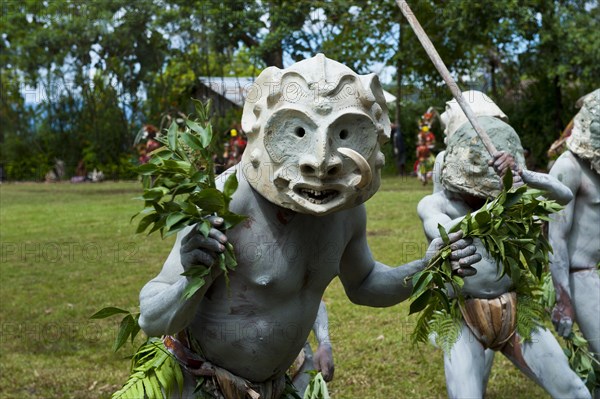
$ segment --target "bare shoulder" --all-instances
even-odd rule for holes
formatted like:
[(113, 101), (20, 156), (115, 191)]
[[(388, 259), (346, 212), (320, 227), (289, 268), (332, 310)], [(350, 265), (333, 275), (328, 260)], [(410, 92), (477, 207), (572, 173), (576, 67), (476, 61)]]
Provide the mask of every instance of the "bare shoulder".
[(565, 151), (556, 161), (549, 172), (549, 174), (557, 179), (572, 190), (580, 185), (582, 168), (579, 161), (576, 156), (569, 151)]
[(234, 165), (219, 175), (215, 177), (215, 184), (218, 190), (223, 190), (225, 183), (229, 177), (233, 174), (237, 174), (237, 179), (239, 183), (241, 181), (239, 180), (244, 180), (243, 174), (239, 171), (238, 165)]
[(418, 204), (417, 209), (417, 213), (422, 220), (433, 213), (443, 212), (445, 204), (447, 204), (449, 200), (443, 191), (439, 191), (432, 194), (426, 196), (421, 199)]
[[(579, 173), (581, 170), (581, 166), (576, 156), (569, 151), (565, 151), (555, 162), (552, 167), (548, 173), (556, 177), (560, 180), (565, 178), (567, 174), (575, 173)], [(570, 178), (571, 176), (567, 176)]]

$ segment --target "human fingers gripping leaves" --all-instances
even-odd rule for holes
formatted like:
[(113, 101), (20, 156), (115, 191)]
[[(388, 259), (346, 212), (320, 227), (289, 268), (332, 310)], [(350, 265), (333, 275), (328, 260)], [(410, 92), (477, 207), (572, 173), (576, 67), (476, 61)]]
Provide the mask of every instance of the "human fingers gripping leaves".
[(442, 237), (434, 239), (429, 246), (425, 259), (429, 264), (434, 259), (448, 259), (451, 271), (459, 276), (464, 277), (476, 274), (476, 270), (471, 266), (481, 260), (482, 256), (478, 254), (472, 238), (463, 238), (463, 231), (447, 234), (444, 231)]
[(180, 253), (181, 262), (184, 269), (182, 275), (188, 277), (188, 284), (183, 295), (184, 299), (189, 299), (206, 283), (205, 278), (210, 275), (212, 279), (224, 273), (228, 284), (228, 270), (233, 270), (237, 264), (232, 245), (228, 240), (224, 232), (220, 230), (225, 228), (225, 223), (224, 219), (216, 216), (209, 216), (201, 223), (184, 237), (181, 244)]
[(224, 252), (227, 241), (225, 234), (216, 228), (222, 226), (223, 222), (223, 218), (213, 217), (208, 218), (211, 227), (206, 237), (201, 232), (196, 229), (192, 229), (182, 240), (180, 251), (181, 262), (185, 271), (187, 271), (196, 266), (201, 266), (210, 267), (217, 259), (218, 255)]
[[(211, 226), (206, 236), (199, 229), (192, 229), (182, 240), (180, 251), (180, 258), (184, 271), (183, 275), (188, 277), (189, 284), (193, 286), (202, 287), (194, 280), (202, 280), (210, 274), (213, 279), (224, 272), (221, 267), (211, 267), (219, 261), (219, 257), (223, 256), (227, 248), (227, 238), (224, 233), (216, 228), (223, 226), (223, 219), (215, 216), (205, 218)], [(186, 290), (186, 297), (193, 295), (193, 291), (188, 294)]]
[[(413, 290), (411, 296), (412, 302), (410, 306), (410, 314), (423, 311), (415, 331), (427, 325), (426, 319), (430, 318), (436, 311), (442, 311), (451, 312), (451, 305), (449, 290), (459, 293), (463, 283), (462, 278), (476, 274), (476, 270), (471, 266), (483, 258), (478, 254), (471, 238), (463, 239), (463, 232), (459, 231), (447, 234), (443, 226), (439, 225), (440, 237), (433, 240), (430, 245), (425, 258), (427, 265), (424, 270), (413, 275), (412, 280)], [(418, 341), (427, 340), (426, 335), (414, 339)]]
[[(465, 277), (475, 275), (477, 272), (473, 265), (482, 259), (482, 255), (477, 252), (477, 248), (473, 243), (473, 238), (467, 238), (465, 239), (461, 239), (453, 243), (451, 242), (450, 248), (452, 249), (450, 256), (451, 268), (458, 276)], [(452, 233), (449, 237), (453, 235)]]

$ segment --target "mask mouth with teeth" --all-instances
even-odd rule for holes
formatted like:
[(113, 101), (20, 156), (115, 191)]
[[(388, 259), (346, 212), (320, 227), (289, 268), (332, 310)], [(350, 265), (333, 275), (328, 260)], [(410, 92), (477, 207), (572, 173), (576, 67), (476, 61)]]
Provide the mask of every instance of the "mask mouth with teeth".
[(303, 199), (313, 204), (319, 205), (328, 203), (339, 197), (340, 192), (336, 190), (327, 189), (323, 190), (317, 190), (309, 188), (296, 187), (294, 190), (294, 194), (299, 196)]
[(242, 159), (242, 170), (246, 179), (255, 190), (272, 203), (298, 212), (317, 216), (357, 206), (372, 196), (380, 186), (380, 172), (385, 160), (379, 147), (389, 139), (390, 125), (386, 103), (378, 78), (374, 74), (358, 75), (345, 66), (320, 54), (284, 69), (270, 67), (263, 71), (247, 93), (242, 119), (242, 126), (248, 137), (248, 143)]

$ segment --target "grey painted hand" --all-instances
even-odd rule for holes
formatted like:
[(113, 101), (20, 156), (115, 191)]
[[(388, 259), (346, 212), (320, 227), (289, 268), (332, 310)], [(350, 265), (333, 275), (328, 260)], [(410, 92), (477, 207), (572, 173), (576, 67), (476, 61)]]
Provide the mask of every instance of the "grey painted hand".
[(574, 315), (574, 311), (572, 305), (567, 305), (557, 302), (552, 312), (551, 316), (552, 322), (556, 330), (558, 335), (562, 337), (568, 337), (572, 330)]
[(488, 163), (489, 166), (493, 167), (495, 172), (501, 177), (503, 177), (509, 169), (512, 170), (513, 176), (513, 186), (516, 187), (522, 186), (524, 183), (522, 177), (522, 169), (517, 163), (513, 155), (503, 151), (499, 151), (493, 155), (493, 157)]
[(204, 237), (201, 233), (194, 229), (183, 238), (180, 250), (181, 263), (185, 271), (195, 266), (203, 266), (208, 267), (212, 265), (219, 254), (224, 252), (227, 241), (226, 235), (218, 229), (224, 223), (223, 219), (215, 216), (212, 216), (208, 218), (212, 226), (207, 237)]
[[(463, 277), (475, 275), (477, 271), (472, 265), (480, 261), (482, 258), (481, 254), (477, 253), (472, 238), (462, 239), (463, 233), (459, 231), (448, 235), (452, 251), (450, 257), (452, 270), (454, 270), (457, 275)], [(425, 259), (427, 261), (434, 257), (439, 250), (444, 247), (444, 241), (440, 238), (436, 238), (431, 243), (427, 251)]]
[(334, 365), (333, 358), (332, 349), (331, 345), (327, 344), (323, 344), (318, 346), (318, 347), (314, 354), (313, 360), (315, 369), (321, 372), (325, 381), (329, 382), (333, 379), (334, 371)]

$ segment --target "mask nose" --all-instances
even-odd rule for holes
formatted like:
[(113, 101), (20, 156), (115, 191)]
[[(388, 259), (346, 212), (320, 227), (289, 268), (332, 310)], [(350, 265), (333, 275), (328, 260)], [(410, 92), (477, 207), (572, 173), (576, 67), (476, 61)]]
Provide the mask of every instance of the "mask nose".
[(320, 179), (336, 177), (342, 172), (342, 161), (339, 155), (335, 154), (331, 146), (327, 145), (327, 139), (324, 137), (319, 137), (313, 147), (306, 150), (309, 150), (300, 156), (300, 171), (303, 176), (308, 177), (316, 177)]
[(341, 159), (333, 154), (326, 158), (321, 158), (321, 159), (313, 154), (306, 154), (301, 157), (300, 164), (300, 171), (303, 176), (316, 177), (321, 179), (335, 177), (342, 171), (342, 163)]

